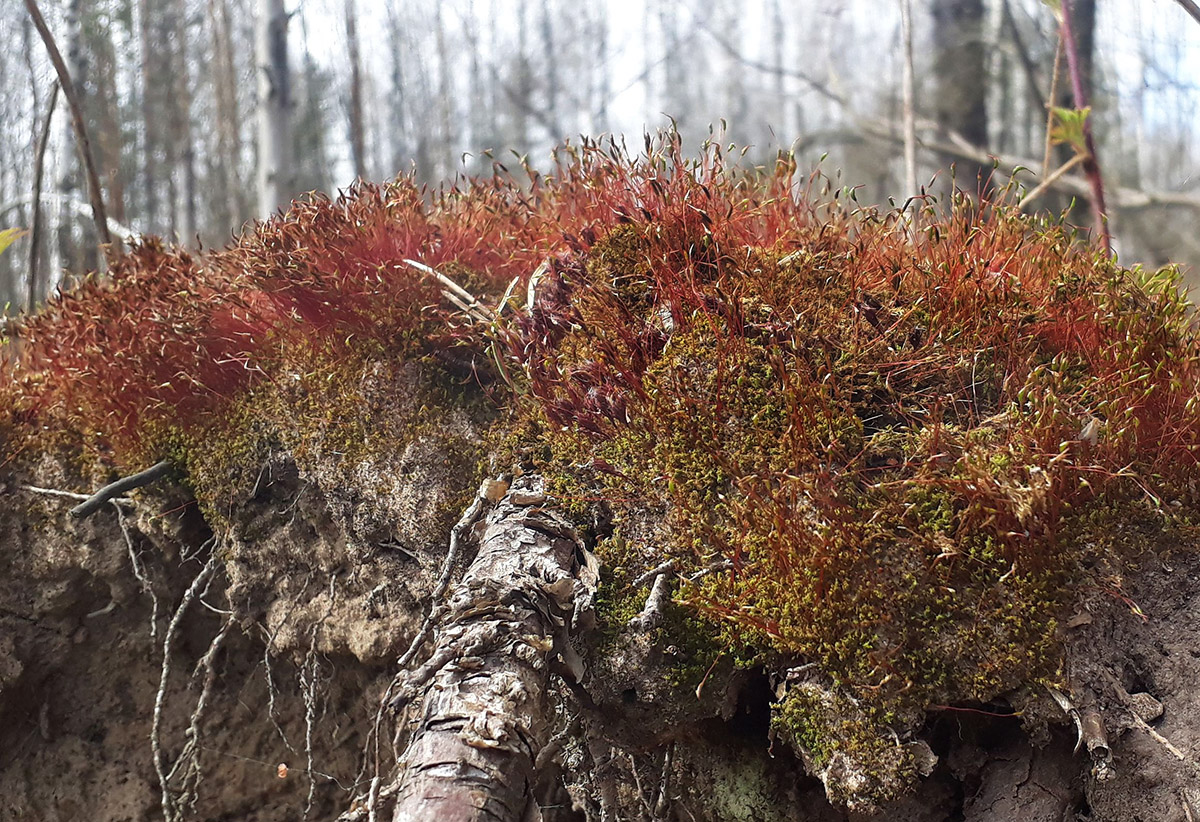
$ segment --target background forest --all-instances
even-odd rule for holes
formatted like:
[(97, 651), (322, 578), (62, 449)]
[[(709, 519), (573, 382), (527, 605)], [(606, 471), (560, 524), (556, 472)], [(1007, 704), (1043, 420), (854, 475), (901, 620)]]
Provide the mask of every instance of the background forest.
[[(747, 148), (746, 164), (769, 163), (780, 149), (793, 149), (801, 169), (817, 168), (858, 189), (859, 203), (884, 203), (909, 197), (902, 149), (905, 51), (901, 9), (910, 7), (919, 182), (931, 192), (945, 194), (952, 162), (958, 185), (973, 192), (991, 154), (1031, 188), (1045, 172), (1046, 101), (1055, 85), (1057, 105), (1074, 106), (1064, 65), (1053, 84), (1058, 27), (1053, 10), (1040, 0), (807, 0), (598, 0), (584, 4), (552, 0), (42, 0), (41, 6), (78, 87), (114, 235), (160, 233), (187, 245), (221, 245), (243, 224), (308, 191), (335, 192), (359, 177), (378, 180), (409, 173), (431, 186), (505, 166), (550, 169), (553, 147), (580, 135), (623, 134), (636, 149), (644, 133), (675, 123), (692, 151), (710, 134)], [(1200, 26), (1171, 0), (1075, 0), (1075, 29), (1119, 255), (1124, 263), (1200, 262), (1197, 117), (1200, 94)], [(97, 267), (96, 237), (67, 107), (55, 92), (56, 77), (23, 3), (10, 0), (0, 8), (0, 227), (32, 227), (37, 173), (41, 164), (42, 229), (33, 266), (30, 234), (0, 257), (0, 304), (10, 312), (38, 303), (64, 278)], [(1089, 191), (1077, 167), (1034, 206), (1059, 214)], [(1070, 219), (1089, 226), (1086, 204), (1076, 204)], [(267, 186), (261, 178), (267, 162), (280, 169)], [(1064, 146), (1050, 169), (1071, 156)]]

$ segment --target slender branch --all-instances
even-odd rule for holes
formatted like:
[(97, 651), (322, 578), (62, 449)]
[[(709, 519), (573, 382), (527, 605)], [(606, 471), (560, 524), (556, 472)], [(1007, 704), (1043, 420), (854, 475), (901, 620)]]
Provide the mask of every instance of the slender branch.
[(1191, 16), (1198, 22), (1200, 22), (1200, 6), (1193, 0), (1176, 0), (1177, 3)]
[(1018, 60), (1021, 64), (1031, 98), (1035, 105), (1041, 106), (1047, 98), (1043, 96), (1038, 80), (1038, 74), (1037, 69), (1021, 34), (1011, 7), (1009, 0), (1002, 0), (1002, 25), (1007, 26), (1011, 34), (1013, 44)]
[(1063, 164), (1017, 202), (1016, 209), (1021, 210), (1053, 186), (1062, 176), (1087, 159), (1085, 154), (1076, 154), (1070, 160)]
[(1053, 144), (1052, 135), (1055, 103), (1058, 96), (1058, 90), (1061, 73), (1061, 65), (1063, 53), (1063, 39), (1060, 32), (1056, 45), (1049, 93), (1045, 100), (1046, 117), (1043, 161), (1042, 166), (1042, 174), (1044, 178), (1050, 174)]
[[(41, 197), (42, 202), (60, 204), (81, 215), (87, 216), (91, 214), (90, 206), (88, 202), (58, 194), (42, 192)], [(107, 222), (110, 233), (117, 236), (121, 241), (130, 242), (140, 233), (110, 217)], [(34, 198), (31, 194), (0, 203), (0, 216), (13, 210), (32, 203)]]
[[(1102, 247), (1108, 254), (1112, 252), (1111, 235), (1109, 231), (1103, 181), (1089, 116), (1083, 122), (1084, 145), (1089, 156), (1084, 163), (1084, 170), (1092, 189), (1091, 203)], [(1082, 110), (1088, 108), (1089, 103), (1077, 47), (1072, 29), (1071, 6), (1070, 0), (1062, 0), (1061, 11), (1062, 38), (1064, 42), (1069, 72), (1071, 78), (1076, 108)]]
[(56, 81), (52, 88), (43, 125), (36, 148), (34, 186), (32, 198), (32, 213), (30, 242), (27, 311), (31, 313), (35, 310), (39, 292), (39, 254), (41, 243), (42, 215), (41, 204), (45, 155), (49, 138), (51, 124), (57, 101), (60, 86)]
[[(943, 132), (944, 137), (920, 137), (919, 142), (922, 147), (933, 152), (961, 158), (983, 164), (995, 163), (1002, 174), (1012, 176), (1021, 171), (1032, 173), (1038, 161), (1030, 158), (1007, 154), (995, 154), (973, 145), (960, 135)], [(1151, 191), (1115, 186), (1112, 190), (1112, 203), (1115, 208), (1134, 210), (1155, 207), (1182, 207), (1200, 211), (1200, 197), (1186, 192), (1166, 191)], [(899, 144), (903, 139), (900, 128), (894, 124), (864, 121), (857, 123), (864, 133)], [(1088, 182), (1074, 176), (1065, 175), (1054, 181), (1051, 187), (1078, 197), (1089, 197), (1090, 189)]]
[(169, 472), (171, 467), (169, 462), (164, 460), (136, 474), (119, 479), (103, 487), (79, 505), (71, 509), (70, 513), (73, 517), (81, 519), (89, 516), (97, 511), (105, 502), (126, 492), (152, 483), (162, 478)]
[(26, 8), (46, 47), (48, 54), (57, 74), (71, 113), (78, 148), (85, 168), (90, 204), (99, 242), (106, 250), (112, 243), (99, 179), (96, 169), (79, 97), (63, 58), (35, 0), (25, 0)]

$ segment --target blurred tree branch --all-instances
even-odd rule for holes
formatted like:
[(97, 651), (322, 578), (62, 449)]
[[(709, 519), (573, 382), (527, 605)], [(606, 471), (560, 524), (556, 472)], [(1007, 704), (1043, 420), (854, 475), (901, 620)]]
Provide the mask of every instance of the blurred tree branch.
[(1200, 22), (1200, 6), (1193, 0), (1176, 0), (1177, 3), (1191, 16), (1198, 22)]
[(72, 81), (69, 72), (55, 41), (35, 0), (24, 0), (27, 10), (44, 43), (72, 115), (72, 121), (80, 154), (84, 164), (88, 187), (89, 201), (99, 241), (106, 253), (112, 242), (100, 184), (77, 90)]

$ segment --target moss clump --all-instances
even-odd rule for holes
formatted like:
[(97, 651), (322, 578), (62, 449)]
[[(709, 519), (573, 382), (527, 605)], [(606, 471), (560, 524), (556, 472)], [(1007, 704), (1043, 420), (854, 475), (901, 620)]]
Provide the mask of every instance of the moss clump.
[[(1012, 690), (1061, 678), (1055, 621), (1077, 594), (1096, 544), (1081, 540), (1073, 519), (1098, 499), (1125, 510), (1147, 499), (1147, 489), (1196, 464), (1200, 346), (1184, 318), (1192, 309), (1177, 296), (1076, 247), (1059, 227), (1030, 223), (1002, 208), (933, 218), (915, 241), (893, 217), (774, 211), (774, 201), (748, 199), (726, 225), (661, 203), (560, 259), (547, 298), (522, 335), (529, 388), (522, 405), (536, 426), (540, 464), (570, 496), (600, 501), (619, 530), (646, 529), (646, 509), (663, 511), (653, 550), (622, 557), (607, 600), (613, 623), (626, 621), (642, 597), (629, 583), (663, 558), (673, 558), (684, 577), (723, 559), (728, 568), (681, 585), (676, 602), (706, 619), (680, 627), (720, 646), (731, 638), (783, 666), (813, 664), (830, 683), (820, 746), (797, 723), (803, 706), (780, 707), (794, 738), (814, 752), (854, 749), (858, 770), (886, 772), (870, 801), (885, 798), (913, 768), (888, 739), (918, 721), (927, 706), (986, 702)], [(670, 177), (675, 195), (713, 218), (713, 186), (683, 172)], [(830, 719), (850, 704), (857, 706), (852, 724)], [(1194, 490), (1179, 505), (1196, 511)]]
[[(1059, 676), (1054, 620), (1082, 589), (1108, 590), (1141, 549), (1123, 529), (1096, 527), (1096, 518), (1135, 522), (1151, 542), (1200, 520), (1200, 341), (1175, 271), (1130, 271), (1082, 247), (1062, 227), (1032, 221), (996, 203), (910, 217), (798, 200), (794, 160), (752, 179), (726, 167), (717, 145), (688, 162), (671, 136), (638, 161), (591, 144), (529, 191), (502, 177), (426, 200), (406, 181), (299, 204), (222, 251), (197, 256), (150, 241), (116, 263), (111, 282), (92, 280), (22, 328), (22, 363), (0, 365), (15, 378), (20, 412), (3, 421), (5, 442), (24, 449), (43, 429), (60, 429), (104, 463), (128, 464), (169, 453), (186, 465), (207, 513), (215, 519), (253, 488), (254, 462), (279, 447), (333, 485), (379, 500), (413, 447), (433, 440), (464, 475), (488, 459), (546, 473), (552, 490), (596, 540), (607, 566), (600, 617), (616, 633), (643, 594), (632, 583), (668, 557), (684, 581), (657, 640), (690, 649), (679, 670), (681, 688), (714, 647), (781, 668), (816, 666), (835, 706), (858, 706), (853, 726), (823, 720), (824, 751), (839, 739), (883, 760), (887, 774), (907, 771), (891, 746), (862, 741), (905, 731), (928, 706), (980, 701)], [(504, 306), (496, 323), (473, 321), (440, 297), (438, 285), (405, 263), (409, 257), (440, 267), (481, 295), (500, 295), (514, 281), (533, 297), (526, 311)], [(472, 433), (491, 418), (489, 398), (506, 406), (486, 445)], [(796, 743), (816, 746), (785, 706)]]
[(821, 778), (831, 801), (858, 810), (869, 810), (907, 790), (917, 776), (927, 774), (932, 763), (928, 749), (918, 743), (903, 744), (896, 735), (889, 738), (879, 735), (878, 728), (890, 724), (890, 718), (870, 716), (872, 708), (838, 693), (807, 682), (790, 688), (777, 707), (772, 722), (772, 730), (801, 753), (807, 770)]
[[(226, 522), (230, 511), (252, 496), (261, 483), (265, 462), (275, 454), (286, 453), (299, 469), (331, 488), (351, 489), (362, 501), (375, 500), (377, 505), (387, 498), (398, 474), (404, 473), (407, 450), (417, 441), (426, 442), (427, 450), (452, 463), (451, 471), (474, 477), (483, 458), (483, 444), (478, 434), (492, 421), (495, 408), (475, 385), (449, 373), (434, 359), (392, 363), (380, 360), (378, 351), (342, 347), (334, 351), (309, 350), (295, 361), (295, 370), (285, 370), (283, 379), (259, 386), (236, 401), (219, 419), (208, 420), (198, 432), (169, 428), (160, 435), (158, 448), (176, 456), (210, 523)], [(472, 490), (466, 482), (456, 502), (466, 502)]]

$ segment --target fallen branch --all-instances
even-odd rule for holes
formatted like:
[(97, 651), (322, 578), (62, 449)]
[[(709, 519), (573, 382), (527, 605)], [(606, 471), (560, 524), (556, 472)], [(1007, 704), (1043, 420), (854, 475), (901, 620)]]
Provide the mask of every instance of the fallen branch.
[(1087, 155), (1077, 154), (1043, 179), (1036, 187), (1024, 195), (1016, 204), (1017, 210), (1021, 210), (1048, 190), (1059, 179), (1070, 171), (1076, 166), (1085, 161)]
[(1133, 707), (1133, 701), (1131, 696), (1118, 679), (1106, 669), (1101, 669), (1101, 673), (1109, 683), (1114, 693), (1126, 709), (1134, 724), (1162, 746), (1177, 759), (1182, 762), (1188, 763), (1188, 757), (1165, 737), (1146, 722)]
[[(63, 206), (80, 215), (85, 217), (90, 215), (90, 207), (88, 203), (80, 199), (47, 192), (43, 192), (40, 199), (44, 203), (53, 203)], [(110, 233), (127, 243), (133, 242), (141, 233), (109, 217), (107, 223)], [(34, 203), (34, 198), (31, 194), (6, 201), (0, 205), (0, 216), (22, 207)]]
[(164, 460), (136, 474), (119, 479), (103, 487), (79, 505), (71, 509), (70, 513), (73, 517), (81, 519), (89, 516), (97, 511), (103, 504), (124, 493), (151, 484), (166, 476), (169, 472), (171, 467), (169, 462)]
[(449, 585), (451, 575), (460, 555), (462, 538), (467, 531), (475, 525), (483, 511), (484, 505), (494, 500), (498, 493), (502, 496), (508, 485), (502, 481), (487, 480), (480, 486), (475, 498), (452, 529), (446, 558), (442, 570), (431, 595), (431, 608), (430, 613), (405, 653), (400, 657), (398, 664), (402, 672), (410, 665), (417, 652), (427, 640), (432, 628), (448, 608), (442, 600)]
[[(540, 477), (522, 477), (489, 514), (477, 556), (450, 597), (448, 610), (438, 627), (434, 656), (438, 669), (426, 686), (416, 726), (400, 762), (402, 773), (394, 815), (394, 821), (444, 819), (459, 822), (514, 822), (534, 817), (535, 759), (550, 737), (548, 680), (554, 655), (566, 655), (566, 635), (578, 627), (578, 616), (590, 605), (595, 589), (595, 569), (570, 525), (546, 508)], [(397, 697), (402, 705), (413, 694), (410, 683), (403, 684)]]
[[(925, 149), (983, 164), (993, 164), (1004, 174), (1011, 177), (1023, 171), (1029, 172), (1038, 166), (1039, 161), (1011, 154), (994, 154), (971, 144), (959, 135), (947, 133), (942, 137), (923, 137), (918, 141)], [(1180, 207), (1200, 210), (1200, 197), (1186, 192), (1148, 191), (1123, 187), (1109, 187), (1108, 204), (1115, 208), (1134, 210), (1163, 206)], [(1065, 175), (1054, 181), (1050, 187), (1074, 196), (1086, 198), (1091, 196), (1089, 183), (1077, 177)], [(865, 123), (864, 130), (869, 134), (899, 144), (903, 139), (898, 130)]]
[(433, 277), (444, 286), (443, 295), (457, 307), (477, 322), (490, 323), (496, 319), (495, 313), (489, 308), (481, 303), (470, 293), (449, 278), (427, 265), (411, 259), (403, 259), (405, 264)]

